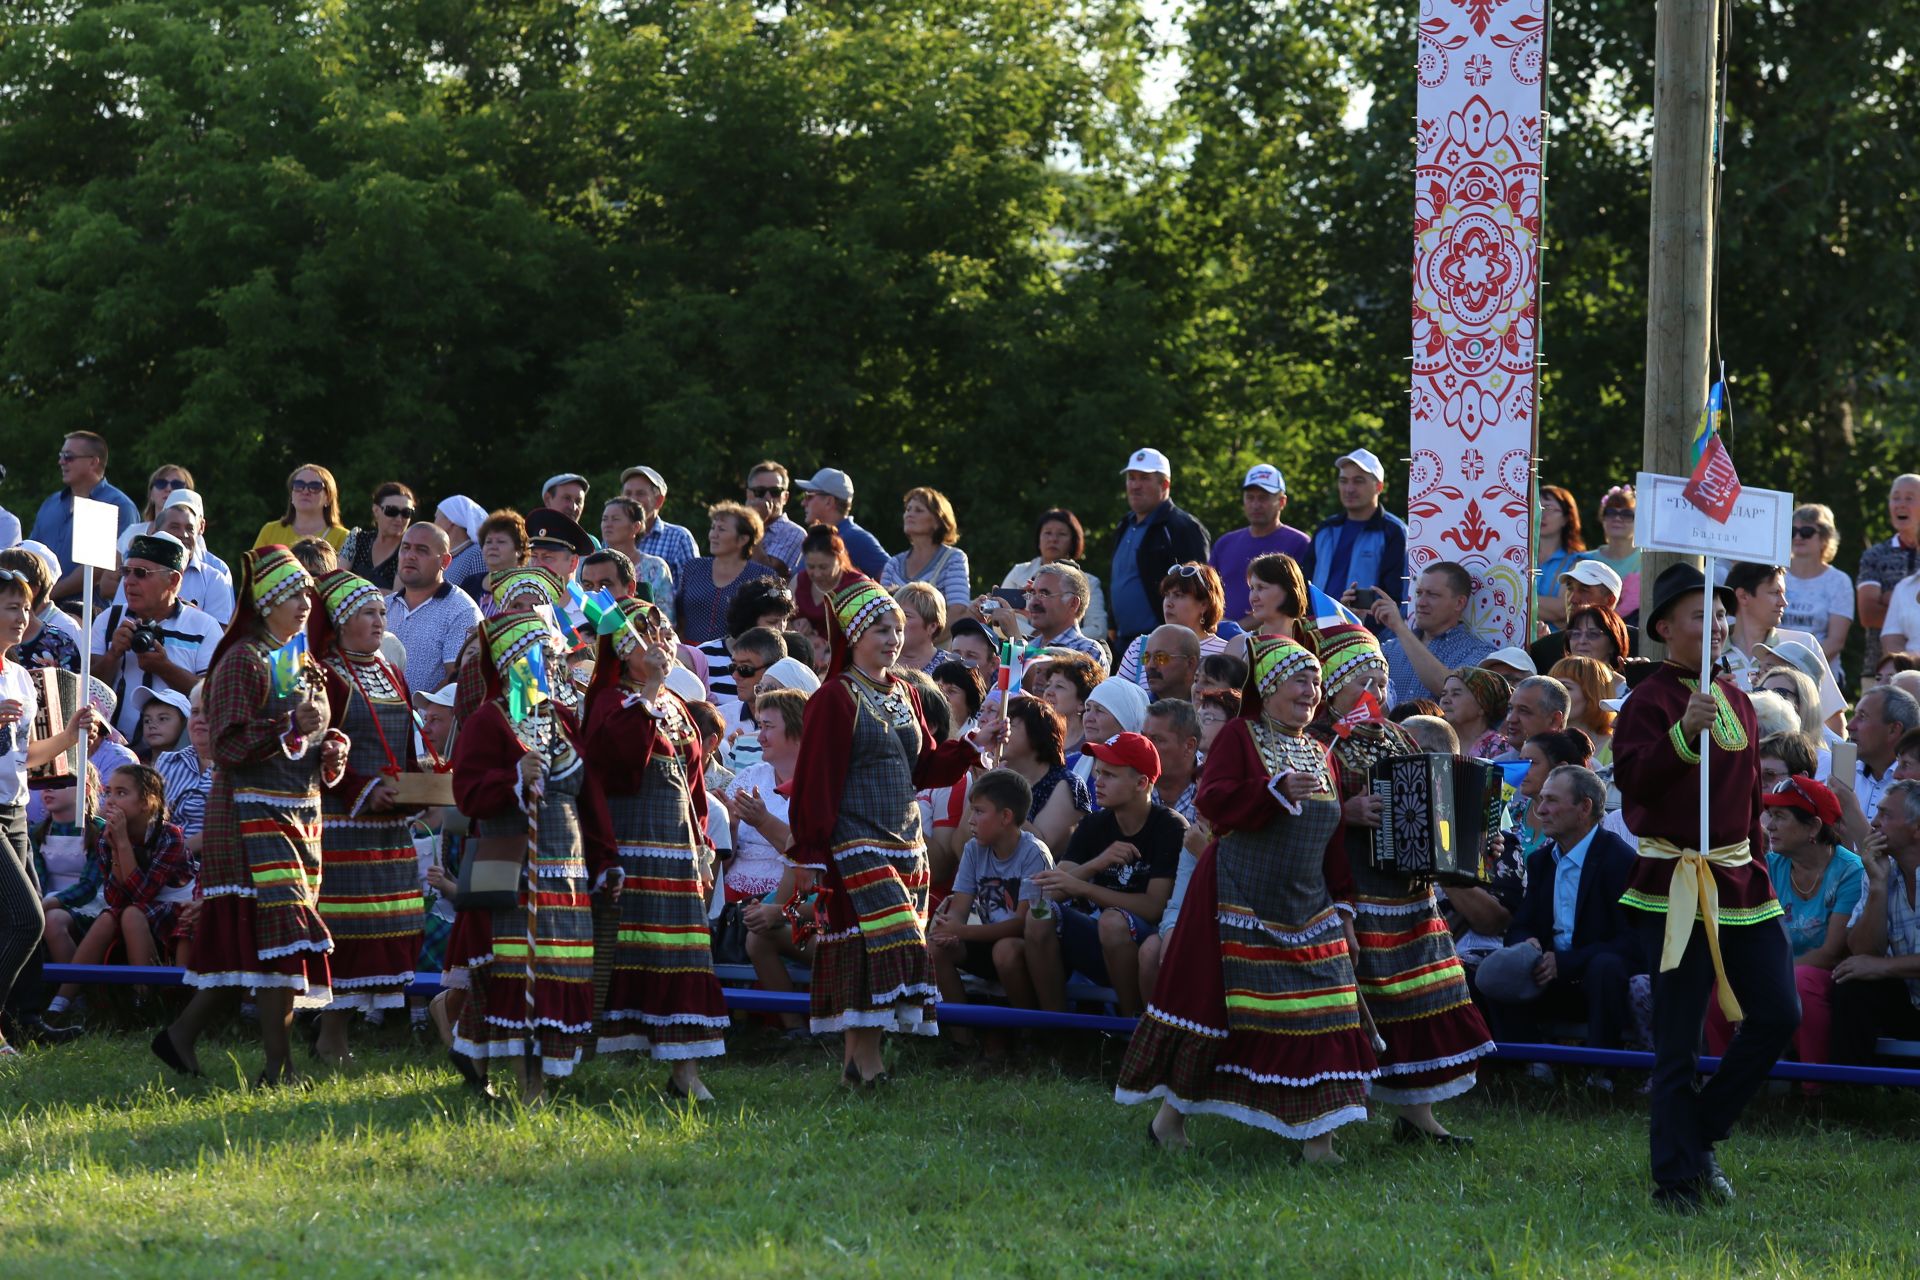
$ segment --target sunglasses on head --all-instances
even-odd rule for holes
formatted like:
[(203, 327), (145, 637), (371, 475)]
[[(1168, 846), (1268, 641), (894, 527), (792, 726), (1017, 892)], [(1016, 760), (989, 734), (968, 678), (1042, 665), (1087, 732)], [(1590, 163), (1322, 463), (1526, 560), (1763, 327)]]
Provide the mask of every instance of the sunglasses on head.
[(1811, 539), (1821, 536), (1821, 531), (1818, 526), (1794, 525), (1791, 531), (1793, 537), (1803, 539)]
[(415, 507), (401, 507), (383, 506), (379, 509), (383, 515), (390, 519), (413, 519), (417, 513)]
[(296, 479), (289, 484), (292, 490), (305, 493), (324, 493), (326, 487), (324, 482), (316, 480), (302, 480)]
[(1177, 576), (1188, 578), (1198, 578), (1202, 576), (1202, 566), (1196, 563), (1182, 563), (1171, 566), (1170, 573)]

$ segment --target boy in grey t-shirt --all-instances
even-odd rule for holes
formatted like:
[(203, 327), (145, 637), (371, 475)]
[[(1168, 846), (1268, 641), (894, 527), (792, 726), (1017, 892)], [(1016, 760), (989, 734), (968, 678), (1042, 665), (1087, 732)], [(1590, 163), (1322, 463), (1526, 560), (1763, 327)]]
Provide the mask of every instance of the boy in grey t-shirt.
[(1033, 875), (1054, 865), (1046, 845), (1020, 826), (1031, 805), (1031, 787), (1020, 774), (1002, 767), (983, 774), (968, 792), (972, 836), (963, 849), (952, 892), (944, 902), (929, 931), (929, 947), (943, 1001), (966, 1003), (962, 971), (1004, 984), (1009, 1002), (1019, 1007), (1038, 1007), (1022, 965), (1014, 968), (1021, 991), (1005, 981), (1006, 951), (1021, 948), (1028, 909), (1041, 893), (1029, 884)]

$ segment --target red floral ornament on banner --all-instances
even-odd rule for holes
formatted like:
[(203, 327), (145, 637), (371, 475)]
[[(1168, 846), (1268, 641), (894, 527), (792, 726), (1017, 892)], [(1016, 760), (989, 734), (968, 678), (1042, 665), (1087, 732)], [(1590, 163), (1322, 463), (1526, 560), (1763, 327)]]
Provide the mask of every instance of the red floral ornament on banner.
[(1482, 637), (1500, 644), (1525, 643), (1532, 567), (1529, 495), (1535, 426), (1535, 355), (1538, 321), (1541, 154), (1544, 137), (1540, 90), (1546, 0), (1424, 0), (1420, 13), (1412, 321), (1414, 365), (1410, 405), (1414, 468), (1409, 490), (1409, 566), (1414, 572), (1441, 559), (1461, 563), (1476, 580), (1469, 622)]

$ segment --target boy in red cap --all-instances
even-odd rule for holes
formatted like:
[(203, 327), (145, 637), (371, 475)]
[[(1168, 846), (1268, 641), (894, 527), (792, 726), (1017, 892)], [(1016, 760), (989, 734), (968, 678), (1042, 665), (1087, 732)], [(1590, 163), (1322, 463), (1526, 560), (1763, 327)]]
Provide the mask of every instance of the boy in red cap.
[(1171, 894), (1187, 824), (1177, 813), (1153, 800), (1153, 785), (1161, 770), (1158, 754), (1150, 739), (1128, 731), (1084, 749), (1096, 761), (1093, 773), (1096, 797), (1103, 808), (1080, 821), (1056, 866), (1031, 877), (1051, 909), (1046, 916), (1029, 913), (1024, 932), (1023, 962), (1042, 1008), (1059, 1011), (1066, 1009), (1065, 979), (1071, 971), (1097, 984), (1111, 986), (1122, 1014), (1137, 1015), (1145, 1009), (1138, 974), (1139, 944), (1153, 933)]

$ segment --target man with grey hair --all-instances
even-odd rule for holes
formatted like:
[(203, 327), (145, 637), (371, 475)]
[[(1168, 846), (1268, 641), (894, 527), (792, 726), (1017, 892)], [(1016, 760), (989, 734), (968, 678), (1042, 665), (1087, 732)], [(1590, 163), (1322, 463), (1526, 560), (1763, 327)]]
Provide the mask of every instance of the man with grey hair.
[(1460, 753), (1460, 744), (1458, 736), (1453, 727), (1440, 717), (1427, 715), (1413, 715), (1400, 722), (1401, 726), (1412, 738), (1422, 752), (1439, 754), (1456, 755)]
[[(1551, 841), (1528, 857), (1525, 897), (1507, 932), (1507, 947), (1482, 962), (1476, 978), (1499, 1040), (1535, 1042), (1542, 1017), (1584, 1018), (1589, 1048), (1619, 1048), (1630, 1017), (1630, 977), (1645, 968), (1635, 927), (1620, 902), (1636, 859), (1634, 848), (1599, 825), (1605, 812), (1606, 785), (1594, 772), (1577, 765), (1561, 765), (1550, 772), (1532, 807), (1531, 820)], [(1610, 1091), (1611, 1083), (1599, 1075), (1592, 1082)]]
[(1109, 657), (1103, 645), (1081, 631), (1078, 624), (1086, 609), (1090, 588), (1085, 574), (1074, 565), (1056, 562), (1041, 566), (1025, 588), (1026, 617), (1034, 636), (1043, 646), (1067, 648), (1092, 658), (1106, 669), (1110, 669)]
[(1516, 759), (1528, 740), (1538, 734), (1564, 728), (1570, 701), (1566, 687), (1553, 677), (1536, 675), (1521, 680), (1514, 687), (1509, 701), (1508, 714), (1502, 725), (1502, 735), (1509, 746), (1509, 753), (1504, 753), (1501, 759)]
[(1920, 1040), (1920, 898), (1920, 781), (1902, 779), (1886, 787), (1870, 834), (1860, 847), (1866, 882), (1865, 897), (1847, 937), (1850, 953), (1833, 968), (1831, 1058), (1835, 1063), (1868, 1064), (1873, 1061), (1879, 1036)]
[(1848, 724), (1848, 736), (1859, 749), (1852, 778), (1834, 780), (1851, 790), (1864, 819), (1871, 823), (1886, 788), (1894, 780), (1892, 771), (1901, 739), (1920, 724), (1920, 701), (1903, 689), (1886, 686), (1873, 688), (1862, 695)]

